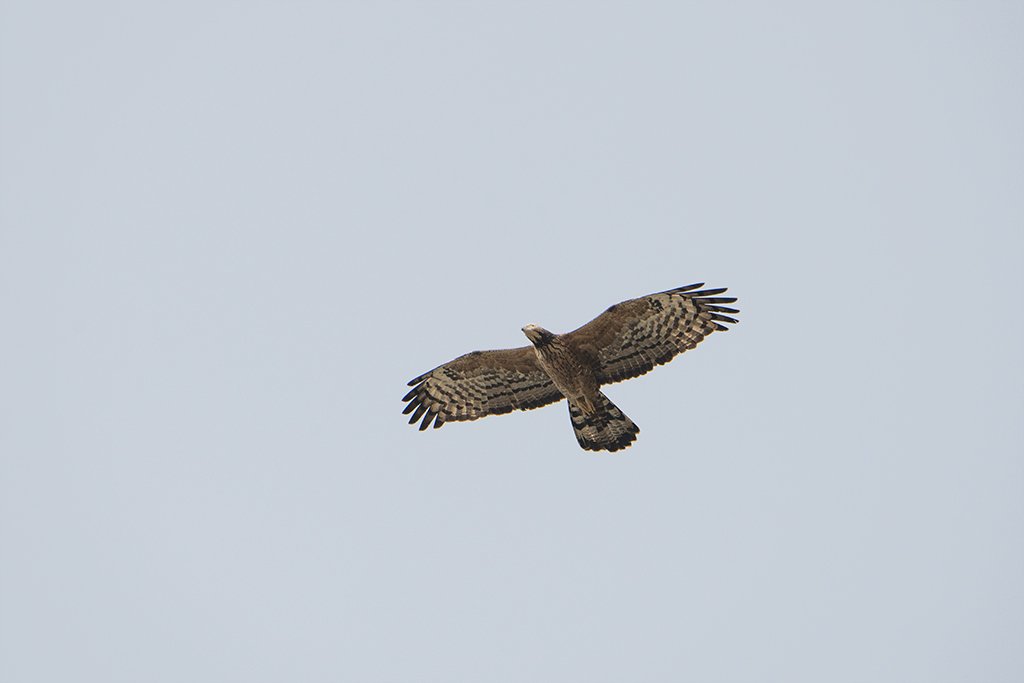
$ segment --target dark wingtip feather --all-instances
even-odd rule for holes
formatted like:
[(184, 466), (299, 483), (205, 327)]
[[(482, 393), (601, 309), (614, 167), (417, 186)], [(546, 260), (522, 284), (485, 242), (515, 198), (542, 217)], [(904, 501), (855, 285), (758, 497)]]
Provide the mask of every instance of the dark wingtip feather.
[(427, 407), (421, 403), (415, 409), (409, 421), (409, 424), (413, 424), (420, 419), (423, 414), (427, 411)]
[(405, 407), (402, 412), (403, 415), (411, 413), (414, 409), (415, 410), (421, 403), (418, 397), (408, 403)]
[(411, 390), (403, 397), (402, 401), (409, 401), (417, 395), (419, 391), (419, 387), (417, 386)]
[(675, 288), (676, 289), (669, 290), (669, 293), (678, 293), (689, 292), (700, 288), (704, 286), (704, 281), (699, 283), (695, 283)]
[(692, 292), (689, 293), (689, 296), (694, 297), (709, 297), (726, 292), (728, 288), (723, 287), (721, 288), (717, 288)]
[(428, 410), (419, 427), (419, 431), (423, 431), (427, 429), (430, 424), (434, 419), (436, 417), (436, 413)]
[(440, 428), (445, 422), (445, 421), (442, 415), (438, 414), (434, 421), (433, 428), (436, 429)]
[(738, 323), (738, 320), (734, 318), (716, 313), (711, 313), (711, 319), (715, 321), (730, 323), (734, 324)]

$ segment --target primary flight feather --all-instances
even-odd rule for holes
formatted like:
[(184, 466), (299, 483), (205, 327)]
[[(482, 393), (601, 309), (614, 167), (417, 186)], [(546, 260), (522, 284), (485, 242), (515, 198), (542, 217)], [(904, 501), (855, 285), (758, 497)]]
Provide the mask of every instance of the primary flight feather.
[(411, 414), (410, 425), (420, 421), (420, 431), (450, 421), (466, 421), (517, 410), (528, 410), (568, 398), (570, 418), (581, 448), (594, 451), (616, 451), (630, 446), (640, 429), (599, 390), (601, 386), (636, 377), (692, 348), (714, 331), (726, 331), (739, 310), (722, 305), (736, 302), (735, 297), (719, 297), (727, 288), (701, 290), (702, 282), (618, 303), (579, 329), (559, 336), (531, 323), (521, 329), (533, 345), (504, 350), (478, 351), (463, 355), (411, 380), (403, 414)]

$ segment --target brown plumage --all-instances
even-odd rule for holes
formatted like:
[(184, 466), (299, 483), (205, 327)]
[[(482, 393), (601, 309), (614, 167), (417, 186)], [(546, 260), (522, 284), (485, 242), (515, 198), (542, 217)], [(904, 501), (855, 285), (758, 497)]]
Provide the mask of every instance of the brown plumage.
[(522, 329), (533, 345), (514, 349), (471, 352), (409, 381), (413, 389), (402, 399), (408, 403), (403, 412), (411, 415), (410, 424), (420, 421), (420, 430), (442, 426), (445, 422), (473, 420), (490, 415), (535, 408), (567, 398), (571, 420), (580, 446), (587, 450), (616, 451), (631, 445), (640, 429), (599, 390), (601, 386), (639, 376), (692, 348), (714, 331), (727, 331), (726, 323), (738, 322), (729, 315), (740, 311), (721, 305), (737, 301), (734, 297), (718, 297), (726, 288), (701, 290), (703, 282), (615, 304), (589, 323), (569, 333), (558, 335), (532, 324)]

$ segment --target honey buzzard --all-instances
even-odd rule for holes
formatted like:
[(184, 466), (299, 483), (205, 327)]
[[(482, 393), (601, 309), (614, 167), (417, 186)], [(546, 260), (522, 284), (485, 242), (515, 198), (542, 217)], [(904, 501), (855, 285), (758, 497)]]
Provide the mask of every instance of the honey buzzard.
[(695, 346), (713, 332), (729, 330), (724, 323), (736, 323), (737, 309), (722, 306), (736, 301), (735, 297), (719, 297), (727, 288), (701, 290), (702, 282), (614, 304), (592, 321), (571, 332), (559, 335), (531, 323), (521, 329), (533, 345), (505, 350), (473, 351), (410, 380), (404, 414), (412, 414), (409, 423), (420, 421), (421, 432), (432, 423), (435, 429), (450, 421), (468, 421), (492, 415), (536, 408), (567, 398), (571, 421), (580, 447), (593, 451), (616, 451), (630, 446), (640, 429), (599, 390), (601, 386), (640, 376)]

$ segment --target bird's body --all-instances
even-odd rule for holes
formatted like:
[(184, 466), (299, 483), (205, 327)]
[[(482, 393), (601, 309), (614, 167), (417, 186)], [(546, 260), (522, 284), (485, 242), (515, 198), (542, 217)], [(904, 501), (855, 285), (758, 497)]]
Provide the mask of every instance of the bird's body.
[(522, 327), (532, 346), (504, 350), (471, 352), (408, 382), (414, 388), (402, 399), (408, 402), (404, 412), (412, 414), (410, 424), (422, 419), (419, 429), (442, 426), (446, 421), (472, 420), (517, 409), (532, 409), (566, 398), (577, 441), (583, 449), (615, 451), (631, 445), (640, 429), (599, 390), (604, 385), (638, 376), (692, 348), (714, 331), (726, 331), (725, 323), (738, 322), (728, 315), (739, 311), (720, 305), (736, 301), (733, 297), (716, 297), (726, 289), (699, 290), (701, 283), (622, 302), (575, 331), (560, 336), (533, 324)]
[(582, 357), (582, 351), (565, 342), (560, 335), (556, 335), (538, 326), (531, 324), (522, 329), (531, 341), (540, 366), (551, 379), (556, 388), (569, 400), (575, 400), (584, 408), (585, 412), (592, 412), (594, 402), (600, 386), (594, 371), (592, 359)]

